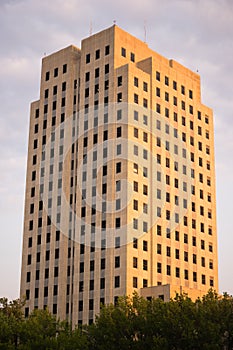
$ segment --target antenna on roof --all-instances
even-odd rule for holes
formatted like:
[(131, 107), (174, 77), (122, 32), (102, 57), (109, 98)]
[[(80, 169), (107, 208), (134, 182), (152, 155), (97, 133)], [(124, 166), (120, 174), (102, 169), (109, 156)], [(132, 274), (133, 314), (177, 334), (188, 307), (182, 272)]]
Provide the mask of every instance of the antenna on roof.
[(144, 20), (144, 41), (146, 44), (147, 40), (147, 35), (146, 24), (146, 20)]
[(90, 29), (89, 34), (91, 37), (92, 33), (92, 21), (90, 21)]
[(116, 25), (116, 20), (113, 20), (114, 25)]

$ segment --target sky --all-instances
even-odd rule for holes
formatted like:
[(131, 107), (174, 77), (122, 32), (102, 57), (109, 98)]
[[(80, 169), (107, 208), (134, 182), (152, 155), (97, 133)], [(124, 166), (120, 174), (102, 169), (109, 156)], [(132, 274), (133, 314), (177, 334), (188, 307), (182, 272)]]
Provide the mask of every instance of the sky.
[(233, 70), (232, 66), (233, 52), (233, 0), (116, 0), (84, 0), (0, 0), (0, 21), (1, 25), (0, 38), (0, 199), (0, 297), (4, 296), (13, 299), (19, 297), (24, 201), (30, 102), (39, 99), (40, 70), (42, 57), (71, 44), (79, 47), (82, 39), (113, 25), (115, 20), (117, 25), (133, 35), (144, 41), (146, 27), (146, 40), (149, 47), (168, 58), (176, 60), (201, 75), (202, 93), (202, 102), (214, 110), (217, 201), (218, 246), (219, 264), (219, 290), (233, 295), (233, 223), (231, 219), (233, 212)]

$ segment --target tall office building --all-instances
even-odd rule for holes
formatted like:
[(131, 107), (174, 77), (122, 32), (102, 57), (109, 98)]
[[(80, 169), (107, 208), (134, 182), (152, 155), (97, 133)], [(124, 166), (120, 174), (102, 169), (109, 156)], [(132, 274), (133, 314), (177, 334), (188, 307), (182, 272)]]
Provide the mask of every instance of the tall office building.
[(214, 142), (213, 118), (211, 109), (201, 103), (200, 76), (173, 60), (169, 60), (150, 49), (146, 44), (114, 25), (108, 29), (82, 40), (81, 49), (71, 46), (43, 58), (39, 101), (31, 103), (24, 228), (21, 285), (21, 296), (26, 295), (25, 315), (29, 314), (34, 308), (48, 308), (62, 319), (68, 319), (74, 323), (91, 323), (99, 311), (101, 303), (114, 303), (120, 295), (131, 295), (134, 290), (146, 297), (158, 296), (167, 300), (178, 292), (186, 292), (193, 298), (203, 295), (212, 287), (218, 291)]

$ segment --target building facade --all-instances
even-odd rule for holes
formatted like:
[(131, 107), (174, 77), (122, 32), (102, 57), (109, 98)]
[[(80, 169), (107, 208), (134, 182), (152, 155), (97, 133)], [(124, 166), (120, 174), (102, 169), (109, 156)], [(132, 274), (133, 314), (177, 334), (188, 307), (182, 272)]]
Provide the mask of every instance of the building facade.
[(47, 308), (62, 319), (68, 319), (74, 323), (92, 323), (102, 304), (116, 302), (119, 296), (132, 294), (134, 290), (145, 297), (158, 296), (167, 300), (178, 292), (186, 292), (193, 298), (205, 294), (211, 287), (218, 291), (218, 277), (213, 116), (211, 109), (201, 103), (200, 76), (173, 60), (169, 60), (150, 49), (146, 44), (114, 25), (108, 29), (82, 40), (81, 49), (71, 46), (43, 58), (39, 100), (31, 103), (26, 190), (21, 282), (20, 297), (26, 296), (25, 315), (29, 314), (34, 308)]

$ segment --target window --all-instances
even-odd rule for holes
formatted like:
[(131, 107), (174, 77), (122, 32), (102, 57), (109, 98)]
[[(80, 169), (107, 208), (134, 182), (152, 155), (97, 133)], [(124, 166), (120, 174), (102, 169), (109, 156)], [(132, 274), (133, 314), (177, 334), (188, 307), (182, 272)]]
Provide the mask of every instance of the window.
[(144, 142), (148, 142), (148, 134), (145, 132), (143, 132), (143, 140)]
[(148, 242), (144, 240), (143, 241), (143, 251), (148, 251)]
[(162, 252), (162, 248), (161, 244), (157, 244), (157, 254), (161, 254)]
[(175, 249), (175, 258), (178, 259), (179, 259), (179, 249)]
[(135, 55), (136, 54), (132, 53), (130, 55), (130, 60), (133, 62), (135, 62)]
[(115, 248), (120, 248), (120, 245), (121, 241), (120, 237), (115, 237)]
[(64, 107), (66, 102), (65, 96), (64, 98), (63, 96), (61, 103), (61, 107)]
[(143, 152), (143, 157), (146, 161), (148, 158), (148, 151), (144, 149)]
[(137, 238), (133, 238), (133, 248), (137, 249), (138, 247), (138, 239)]
[(148, 84), (145, 82), (143, 82), (143, 89), (146, 93), (148, 90)]
[(119, 192), (121, 189), (121, 181), (119, 180), (117, 181), (116, 182), (116, 192)]
[(148, 120), (147, 115), (143, 115), (143, 124), (146, 125), (148, 124)]
[(121, 162), (117, 162), (116, 165), (116, 173), (120, 173), (121, 171)]
[(105, 67), (105, 74), (108, 74), (109, 72), (109, 64), (106, 64)]
[(115, 276), (115, 284), (114, 282), (115, 288), (119, 288), (120, 286), (120, 276)]
[(202, 275), (202, 284), (205, 285), (206, 283), (206, 277), (203, 273)]
[(117, 138), (121, 137), (122, 135), (122, 128), (121, 127), (117, 127)]
[(138, 174), (138, 164), (134, 163), (133, 168), (133, 172), (136, 174)]
[(148, 213), (148, 205), (145, 203), (143, 203), (143, 213), (146, 214)]
[(148, 269), (148, 261), (144, 259), (143, 260), (143, 270), (147, 271)]
[(90, 63), (90, 53), (89, 53), (87, 54), (86, 55), (86, 64)]
[(55, 259), (59, 259), (59, 248), (56, 248), (55, 251)]
[(169, 79), (166, 75), (165, 78), (165, 85), (169, 86)]
[(118, 87), (122, 86), (122, 76), (119, 76), (117, 79), (117, 85)]
[(106, 262), (105, 258), (102, 258), (101, 261), (101, 267), (102, 271), (104, 268), (105, 270)]
[(176, 267), (175, 272), (176, 278), (179, 278), (180, 276), (180, 268)]
[(105, 289), (105, 278), (100, 278), (100, 289)]
[(143, 227), (143, 232), (147, 232), (148, 230), (148, 226), (147, 222), (143, 221), (143, 225), (142, 229)]
[(66, 82), (63, 82), (62, 85), (62, 91), (66, 91)]
[(95, 58), (96, 60), (100, 58), (100, 49), (97, 49), (95, 53)]
[(156, 80), (159, 81), (160, 81), (160, 72), (156, 71)]
[(92, 290), (94, 290), (94, 280), (90, 280), (89, 288), (90, 292)]
[(93, 310), (94, 308), (94, 300), (93, 299), (89, 299), (89, 310)]
[(209, 263), (209, 268), (212, 269), (213, 269), (213, 260), (210, 260)]
[(120, 256), (116, 256), (115, 259), (115, 268), (119, 268), (120, 266)]
[(67, 71), (67, 64), (63, 64), (63, 73), (64, 75)]
[(162, 265), (159, 261), (157, 264), (157, 273), (161, 273), (162, 271)]
[(122, 47), (121, 50), (121, 55), (124, 57), (126, 57), (126, 49)]
[(143, 279), (143, 288), (146, 288), (148, 285), (148, 280), (147, 279)]
[(108, 46), (105, 46), (105, 54), (106, 56), (109, 55), (110, 51), (110, 45), (106, 45)]
[(148, 169), (145, 167), (143, 167), (143, 177), (146, 177), (147, 179), (148, 173)]
[(45, 75), (45, 79), (47, 82), (50, 78), (50, 72), (48, 70)]
[(146, 108), (148, 107), (148, 100), (144, 98), (143, 99), (143, 107)]
[(137, 200), (133, 200), (133, 209), (137, 211), (138, 209), (138, 201)]
[(193, 254), (193, 264), (196, 264), (197, 262), (197, 258), (196, 254)]
[(148, 194), (148, 186), (147, 185), (143, 185), (143, 194), (146, 195)]
[(138, 146), (134, 145), (134, 155), (138, 156)]
[(133, 288), (138, 288), (138, 281), (137, 277), (133, 277)]
[(105, 183), (103, 184), (102, 185), (102, 194), (106, 194), (107, 192), (107, 184)]
[(134, 86), (137, 87), (138, 87), (138, 78), (136, 77), (134, 77)]
[(116, 218), (115, 221), (115, 228), (120, 228), (121, 224), (121, 219), (120, 218)]
[(121, 92), (117, 94), (117, 101), (118, 103), (122, 102), (122, 93)]
[(95, 78), (98, 78), (99, 76), (99, 68), (96, 68), (95, 71)]
[(193, 281), (196, 282), (197, 282), (197, 272), (193, 272)]
[(122, 110), (120, 109), (121, 110), (117, 110), (117, 120), (121, 120), (122, 116)]
[(138, 95), (136, 94), (134, 94), (134, 103), (138, 104)]
[(79, 305), (78, 309), (79, 311), (83, 311), (83, 300), (79, 300)]
[(134, 111), (134, 120), (138, 121), (138, 111)]

